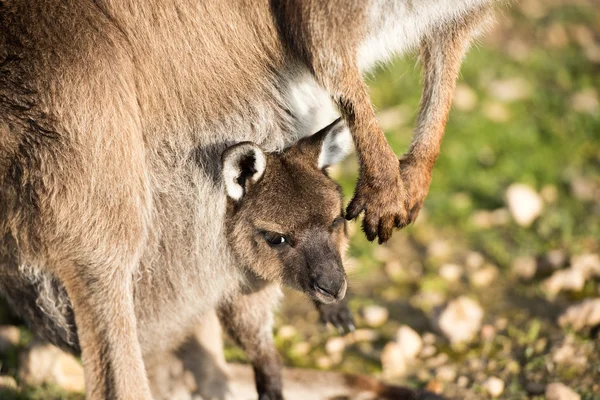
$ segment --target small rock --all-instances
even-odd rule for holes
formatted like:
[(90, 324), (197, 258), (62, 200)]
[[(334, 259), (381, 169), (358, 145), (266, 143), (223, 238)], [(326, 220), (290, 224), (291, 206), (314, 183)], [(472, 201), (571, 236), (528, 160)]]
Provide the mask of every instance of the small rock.
[(496, 278), (498, 274), (498, 271), (496, 267), (492, 265), (488, 265), (470, 274), (470, 281), (473, 286), (480, 288), (484, 287), (488, 287)]
[(438, 368), (436, 374), (436, 379), (445, 382), (451, 382), (455, 380), (456, 378), (457, 373), (455, 368), (451, 366), (447, 365)]
[(431, 357), (435, 355), (437, 351), (436, 347), (432, 345), (425, 345), (419, 355), (422, 358), (427, 358)]
[(404, 352), (404, 357), (407, 359), (414, 359), (419, 353), (423, 347), (423, 343), (421, 338), (419, 334), (410, 327), (406, 325), (402, 325), (398, 330), (396, 336), (396, 342), (400, 345)]
[(580, 176), (576, 176), (572, 178), (570, 186), (571, 186), (571, 191), (575, 198), (584, 201), (592, 201), (596, 199), (600, 196), (600, 191), (597, 185), (590, 179)]
[(567, 365), (575, 367), (584, 367), (587, 363), (587, 357), (579, 352), (574, 341), (572, 336), (567, 336), (560, 345), (554, 347), (551, 352), (552, 362), (558, 365)]
[(554, 296), (563, 290), (576, 291), (576, 292), (582, 290), (585, 284), (585, 277), (582, 271), (570, 268), (554, 272), (551, 277), (544, 281), (544, 286), (547, 292), (550, 296)]
[(484, 257), (481, 253), (473, 251), (472, 251), (467, 254), (465, 261), (465, 264), (470, 271), (473, 271), (478, 269), (483, 266), (485, 262), (485, 258)]
[(438, 368), (444, 365), (448, 362), (449, 358), (449, 356), (445, 353), (441, 353), (436, 356), (427, 360), (426, 365), (430, 368)]
[(17, 384), (16, 380), (11, 376), (0, 376), (0, 393), (1, 395), (3, 390), (9, 390), (16, 391), (18, 387)]
[(316, 363), (319, 369), (330, 369), (333, 365), (334, 364), (330, 357), (324, 356), (322, 356), (317, 358)]
[(462, 276), (463, 270), (461, 266), (454, 264), (443, 264), (439, 269), (439, 275), (448, 282), (453, 283), (458, 282)]
[(416, 373), (417, 379), (422, 382), (426, 382), (430, 381), (433, 377), (431, 372), (427, 369), (423, 369), (418, 369), (418, 371)]
[(571, 267), (572, 269), (581, 271), (583, 275), (586, 279), (592, 278), (600, 276), (600, 255), (596, 254), (584, 254), (580, 255), (574, 256), (571, 259)]
[(477, 95), (473, 89), (469, 86), (465, 84), (459, 83), (456, 87), (454, 95), (453, 106), (457, 109), (461, 111), (466, 111), (466, 112), (474, 110), (477, 104)]
[(552, 383), (547, 385), (545, 394), (547, 400), (580, 400), (581, 398), (579, 394), (578, 394), (570, 388), (565, 385), (561, 383)]
[(511, 118), (511, 114), (508, 108), (503, 104), (499, 102), (494, 101), (492, 102), (488, 102), (484, 103), (483, 108), (483, 114), (490, 120), (494, 122), (500, 123), (507, 122)]
[(410, 121), (412, 113), (410, 109), (405, 105), (400, 105), (395, 107), (389, 108), (378, 112), (378, 119), (381, 125), (384, 130), (391, 130), (396, 129)]
[(72, 356), (66, 353), (54, 346), (47, 344), (34, 343), (27, 351), (20, 355), (19, 378), (25, 385), (33, 386), (43, 384), (53, 384), (68, 392), (84, 392), (84, 376), (83, 369), (79, 362)]
[(542, 187), (540, 191), (540, 195), (544, 201), (544, 202), (549, 204), (554, 203), (557, 201), (559, 194), (558, 188), (554, 185), (546, 185)]
[(498, 318), (497, 318), (494, 324), (495, 328), (500, 331), (502, 331), (507, 328), (508, 324), (508, 320), (506, 318), (502, 317)]
[(381, 359), (384, 375), (389, 378), (403, 376), (407, 371), (407, 361), (404, 355), (404, 351), (400, 345), (394, 342), (388, 342), (382, 351)]
[(377, 331), (369, 329), (358, 329), (348, 336), (347, 334), (345, 338), (346, 338), (350, 344), (358, 342), (372, 342), (379, 339), (380, 335)]
[(495, 398), (500, 396), (503, 393), (505, 384), (504, 385), (504, 381), (496, 377), (490, 377), (484, 382), (483, 386), (490, 395), (491, 396)]
[(553, 250), (552, 250), (547, 253), (545, 258), (548, 263), (552, 268), (556, 269), (560, 268), (564, 266), (567, 259), (567, 255), (564, 250), (560, 249), (555, 249)]
[(535, 276), (537, 268), (537, 263), (535, 258), (530, 256), (522, 256), (514, 259), (511, 268), (512, 273), (516, 276), (525, 280), (531, 280)]
[(297, 335), (297, 331), (295, 327), (290, 325), (283, 325), (278, 329), (277, 334), (279, 338), (283, 340), (287, 340), (291, 339)]
[(452, 345), (470, 341), (476, 335), (480, 328), (483, 315), (483, 311), (477, 302), (465, 296), (461, 296), (448, 304), (435, 321), (437, 326), (440, 330), (449, 340)]
[(346, 343), (344, 338), (342, 337), (332, 337), (327, 340), (325, 347), (326, 352), (330, 355), (339, 354), (341, 354), (345, 349)]
[(569, 307), (560, 317), (558, 321), (561, 326), (572, 326), (577, 332), (587, 327), (593, 327), (600, 324), (600, 298), (596, 298), (594, 299), (587, 299), (580, 303)]
[(493, 226), (504, 226), (508, 224), (511, 216), (509, 211), (505, 208), (500, 208), (493, 210), (491, 213), (491, 221)]
[(423, 334), (422, 339), (425, 344), (427, 344), (431, 345), (435, 344), (437, 340), (436, 335), (430, 332), (427, 332)]
[(469, 380), (467, 376), (461, 375), (457, 380), (457, 385), (462, 388), (466, 388), (468, 386), (469, 382)]
[(381, 326), (387, 322), (389, 314), (389, 311), (384, 307), (379, 306), (375, 305), (366, 306), (363, 310), (363, 316), (367, 325), (373, 328), (376, 328)]
[(310, 344), (307, 342), (301, 342), (294, 344), (290, 350), (291, 353), (296, 356), (305, 356), (310, 352), (311, 348)]
[(18, 346), (20, 339), (20, 331), (18, 327), (14, 326), (6, 325), (2, 325), (0, 328), (0, 354), (5, 352), (14, 347)]
[(512, 78), (510, 79), (500, 80), (491, 82), (488, 89), (491, 96), (502, 102), (508, 103), (528, 98), (531, 94), (531, 86), (524, 78)]
[(580, 91), (574, 94), (571, 99), (571, 105), (573, 109), (577, 112), (581, 113), (596, 114), (600, 109), (600, 102), (597, 95), (596, 91), (592, 88), (588, 88)]
[(427, 252), (428, 256), (434, 259), (439, 260), (445, 260), (450, 258), (452, 254), (452, 247), (449, 242), (441, 239), (436, 239), (431, 242), (427, 248)]
[(492, 341), (494, 338), (496, 334), (496, 330), (493, 325), (487, 324), (486, 324), (482, 326), (481, 331), (481, 338), (485, 341)]
[(483, 229), (489, 229), (494, 225), (493, 221), (493, 217), (491, 212), (487, 210), (475, 210), (471, 215), (470, 220), (473, 225), (478, 228)]
[(512, 184), (507, 188), (506, 196), (509, 210), (516, 223), (522, 226), (526, 227), (530, 226), (535, 219), (540, 215), (543, 209), (543, 203), (541, 198), (536, 191), (527, 185), (523, 184)]

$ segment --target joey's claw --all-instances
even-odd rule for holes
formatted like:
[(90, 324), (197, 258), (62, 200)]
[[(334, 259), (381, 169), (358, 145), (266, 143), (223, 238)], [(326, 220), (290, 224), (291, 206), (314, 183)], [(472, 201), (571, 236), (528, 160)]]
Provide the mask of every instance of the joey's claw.
[(315, 304), (320, 314), (320, 319), (322, 323), (327, 324), (329, 323), (337, 329), (340, 335), (342, 335), (348, 332), (353, 332), (355, 329), (352, 314), (348, 308), (346, 301), (335, 304)]

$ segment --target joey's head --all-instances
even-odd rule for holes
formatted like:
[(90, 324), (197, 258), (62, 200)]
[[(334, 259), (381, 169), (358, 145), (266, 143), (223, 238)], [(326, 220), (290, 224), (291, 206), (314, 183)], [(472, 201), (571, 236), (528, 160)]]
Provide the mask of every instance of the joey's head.
[(246, 142), (235, 145), (227, 149), (222, 156), (222, 173), (227, 193), (227, 208), (226, 223), (229, 243), (241, 264), (265, 280), (283, 283), (304, 292), (312, 298), (323, 303), (331, 303), (341, 300), (345, 295), (347, 284), (342, 260), (347, 241), (341, 189), (327, 174), (327, 167), (341, 160), (351, 148), (351, 137), (343, 122), (338, 120), (319, 132), (302, 140), (282, 153), (266, 154), (255, 144)]

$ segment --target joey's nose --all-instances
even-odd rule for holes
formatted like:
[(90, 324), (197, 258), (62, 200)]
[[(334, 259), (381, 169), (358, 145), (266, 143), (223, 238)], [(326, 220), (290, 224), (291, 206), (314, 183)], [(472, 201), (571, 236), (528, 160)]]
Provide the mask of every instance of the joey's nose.
[(316, 297), (323, 303), (332, 303), (340, 300), (344, 298), (346, 291), (347, 283), (344, 275), (337, 275), (331, 276), (322, 275), (313, 280), (313, 288), (314, 288)]

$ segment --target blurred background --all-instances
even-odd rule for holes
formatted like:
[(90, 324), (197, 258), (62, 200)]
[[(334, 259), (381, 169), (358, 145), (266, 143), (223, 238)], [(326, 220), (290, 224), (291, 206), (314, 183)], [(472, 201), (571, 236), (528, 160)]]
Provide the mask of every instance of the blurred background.
[[(331, 327), (322, 327), (308, 299), (289, 291), (277, 317), (276, 341), (286, 365), (373, 375), (388, 381), (464, 399), (579, 399), (600, 399), (600, 3), (594, 0), (523, 0), (499, 8), (496, 23), (472, 49), (465, 61), (429, 195), (415, 225), (396, 233), (385, 246), (367, 242), (357, 223), (350, 224), (351, 246), (349, 251), (350, 305), (357, 323), (357, 332), (343, 336)], [(414, 55), (393, 61), (369, 77), (372, 98), (389, 141), (399, 156), (407, 150), (420, 96), (420, 71)], [(75, 361), (61, 361), (62, 374), (57, 372), (42, 386), (29, 379), (26, 367), (31, 334), (0, 302), (0, 386), (15, 384), (13, 378), (30, 387), (23, 391), (22, 399), (80, 398), (81, 384), (69, 378), (79, 369)], [(332, 172), (350, 198), (356, 178), (356, 162), (351, 158)], [(244, 361), (244, 353), (227, 341), (226, 354), (229, 360)]]

